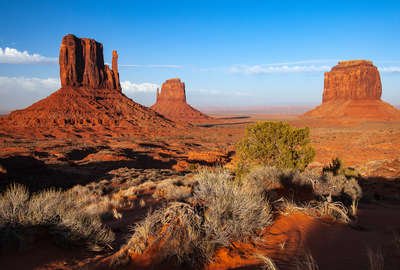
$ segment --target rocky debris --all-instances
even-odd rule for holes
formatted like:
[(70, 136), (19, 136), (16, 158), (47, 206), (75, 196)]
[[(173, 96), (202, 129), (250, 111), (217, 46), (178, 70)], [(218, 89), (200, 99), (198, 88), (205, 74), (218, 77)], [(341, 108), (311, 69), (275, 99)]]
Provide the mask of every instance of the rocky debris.
[(169, 119), (174, 120), (193, 123), (198, 122), (206, 122), (212, 120), (212, 118), (204, 114), (187, 104), (186, 100), (185, 83), (181, 82), (179, 78), (173, 78), (175, 79), (170, 79), (163, 83), (161, 90), (161, 92), (157, 88), (157, 96), (156, 103), (150, 107), (152, 109)]
[(62, 87), (87, 87), (93, 89), (113, 89), (121, 91), (117, 63), (118, 55), (116, 51), (113, 51), (112, 68), (112, 71), (109, 66), (104, 64), (103, 49), (103, 45), (95, 40), (87, 38), (78, 38), (71, 34), (67, 34), (62, 40), (59, 59), (61, 83)]
[(118, 55), (114, 50), (112, 63), (113, 69), (104, 64), (102, 44), (88, 38), (78, 38), (70, 34), (63, 38), (60, 51), (60, 72), (62, 88), (52, 94), (48, 97), (37, 102), (25, 109), (13, 111), (8, 115), (0, 118), (0, 129), (6, 133), (26, 137), (87, 137), (97, 135), (136, 136), (170, 134), (177, 125), (173, 122), (161, 116), (152, 110), (139, 104), (128, 98), (120, 91), (117, 59)]
[(352, 60), (350, 61), (341, 61), (334, 67), (330, 71), (325, 73), (323, 98), (321, 105), (303, 115), (305, 117), (328, 119), (341, 119), (346, 120), (351, 119), (363, 121), (400, 121), (400, 111), (391, 105), (381, 100), (382, 88), (379, 71), (372, 63), (372, 61), (360, 60)]

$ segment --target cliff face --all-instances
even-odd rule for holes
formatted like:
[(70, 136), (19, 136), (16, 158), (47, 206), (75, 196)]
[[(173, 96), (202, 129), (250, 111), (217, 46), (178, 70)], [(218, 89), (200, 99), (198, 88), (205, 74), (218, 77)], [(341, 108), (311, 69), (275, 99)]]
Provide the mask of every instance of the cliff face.
[(170, 79), (163, 83), (161, 90), (161, 94), (157, 88), (157, 98), (156, 102), (160, 102), (179, 103), (186, 103), (185, 83), (181, 82), (179, 78), (173, 78), (175, 79)]
[(186, 96), (185, 83), (181, 82), (179, 78), (173, 78), (175, 79), (170, 79), (163, 83), (161, 88), (161, 92), (157, 89), (156, 103), (150, 107), (152, 109), (169, 119), (185, 122), (204, 122), (213, 119), (204, 114), (187, 104), (186, 100)]
[(303, 115), (305, 117), (324, 119), (333, 119), (337, 122), (384, 121), (400, 121), (400, 111), (389, 104), (381, 100), (382, 88), (379, 71), (372, 63), (372, 61), (360, 60), (354, 60), (350, 61), (341, 61), (334, 67), (330, 71), (325, 73), (323, 100), (321, 105)]
[(358, 60), (353, 60), (351, 61), (342, 61), (328, 72), (325, 73), (323, 99), (323, 103), (334, 100), (380, 100), (382, 93), (382, 89), (380, 77), (378, 69), (372, 64), (372, 61)]
[(121, 86), (120, 86), (117, 61), (118, 57), (116, 51), (113, 51), (113, 56), (112, 63), (113, 69), (110, 69), (108, 65), (104, 65), (103, 48), (102, 44), (92, 39), (84, 38), (78, 38), (70, 33), (62, 39), (59, 58), (61, 83), (62, 87), (85, 87), (93, 89), (113, 89), (121, 91)]

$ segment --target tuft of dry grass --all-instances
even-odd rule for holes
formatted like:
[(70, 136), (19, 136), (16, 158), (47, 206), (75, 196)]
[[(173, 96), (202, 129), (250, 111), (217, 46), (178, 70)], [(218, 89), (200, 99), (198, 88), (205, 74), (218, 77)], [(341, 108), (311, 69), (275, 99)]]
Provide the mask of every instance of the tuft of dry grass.
[(133, 227), (133, 234), (126, 246), (132, 252), (141, 254), (147, 250), (157, 249), (162, 259), (173, 257), (181, 264), (202, 265), (212, 260), (215, 251), (220, 247), (229, 245), (234, 241), (242, 241), (254, 239), (261, 234), (263, 228), (269, 226), (272, 222), (271, 208), (267, 199), (260, 189), (242, 184), (234, 181), (232, 175), (225, 171), (219, 170), (214, 172), (201, 171), (194, 177), (198, 183), (193, 192), (192, 203), (171, 202), (165, 207), (148, 214), (144, 220)]
[(264, 270), (278, 270), (277, 266), (276, 265), (271, 258), (263, 254), (259, 253), (257, 253), (256, 255), (255, 253), (255, 258), (259, 260), (262, 264), (260, 268)]
[(383, 270), (384, 268), (384, 257), (381, 246), (375, 249), (374, 249), (370, 247), (367, 248), (367, 253), (370, 269), (371, 270)]
[(31, 228), (44, 227), (49, 228), (49, 232), (56, 236), (61, 243), (88, 244), (91, 246), (109, 246), (114, 239), (114, 234), (102, 224), (99, 215), (90, 215), (82, 210), (82, 206), (78, 197), (74, 196), (72, 192), (64, 192), (53, 189), (45, 190), (38, 193), (30, 194), (26, 187), (16, 184), (11, 184), (0, 196), (0, 245), (3, 246), (16, 235), (22, 236), (24, 232)]
[(303, 256), (302, 256), (296, 260), (296, 269), (299, 270), (319, 270), (319, 267), (316, 261), (313, 257), (310, 251), (306, 251)]

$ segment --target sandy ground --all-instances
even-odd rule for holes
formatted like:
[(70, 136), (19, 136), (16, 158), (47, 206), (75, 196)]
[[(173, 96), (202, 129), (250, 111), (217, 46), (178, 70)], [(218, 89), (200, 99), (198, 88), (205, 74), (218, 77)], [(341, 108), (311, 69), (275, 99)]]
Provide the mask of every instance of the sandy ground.
[[(367, 249), (382, 249), (388, 256), (385, 269), (397, 269), (400, 254), (393, 247), (396, 233), (400, 234), (400, 190), (400, 122), (347, 123), (339, 125), (333, 123), (300, 119), (293, 115), (268, 115), (258, 114), (248, 115), (214, 114), (215, 123), (202, 124), (183, 130), (181, 134), (161, 137), (98, 137), (61, 139), (53, 138), (32, 140), (31, 139), (0, 136), (0, 190), (4, 189), (11, 181), (20, 182), (26, 185), (33, 191), (53, 186), (64, 188), (69, 188), (75, 185), (112, 179), (109, 172), (120, 168), (135, 169), (138, 174), (146, 174), (157, 176), (162, 169), (181, 171), (183, 175), (201, 166), (214, 166), (229, 163), (234, 156), (235, 144), (243, 136), (245, 127), (251, 123), (264, 120), (285, 121), (296, 127), (310, 126), (312, 143), (316, 150), (316, 157), (312, 165), (320, 168), (327, 165), (333, 158), (339, 157), (349, 166), (355, 167), (364, 177), (361, 183), (368, 200), (359, 204), (359, 221), (355, 227), (333, 223), (328, 220), (311, 218), (302, 214), (296, 214), (289, 216), (277, 216), (272, 227), (266, 229), (264, 235), (265, 245), (259, 246), (250, 243), (219, 251), (213, 264), (206, 267), (210, 269), (260, 269), (260, 260), (251, 255), (257, 253), (270, 256), (276, 263), (279, 269), (296, 269), (295, 258), (302, 258), (306, 251), (310, 251), (322, 270), (329, 269), (368, 269)], [(35, 248), (28, 251), (3, 251), (0, 256), (2, 263), (1, 269), (107, 269), (109, 261), (115, 250), (104, 253), (92, 253), (82, 250), (64, 250), (56, 247), (44, 236)], [(148, 203), (145, 209), (122, 209), (125, 219), (117, 224), (110, 224), (126, 234), (128, 225), (142, 218), (153, 203), (151, 192), (142, 196)], [(144, 265), (129, 265), (124, 269), (137, 269), (150, 267), (144, 258)], [(168, 265), (164, 264), (154, 268), (165, 269)]]

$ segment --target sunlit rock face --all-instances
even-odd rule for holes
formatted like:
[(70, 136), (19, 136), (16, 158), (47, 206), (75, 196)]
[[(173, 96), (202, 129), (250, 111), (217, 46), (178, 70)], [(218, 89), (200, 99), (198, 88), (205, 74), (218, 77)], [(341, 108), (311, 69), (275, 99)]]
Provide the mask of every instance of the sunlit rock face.
[(152, 106), (150, 108), (169, 119), (177, 121), (190, 122), (203, 122), (207, 121), (212, 120), (212, 118), (204, 114), (187, 104), (186, 100), (186, 96), (185, 83), (178, 78), (174, 78), (168, 80), (163, 83), (161, 88), (161, 92), (157, 89), (156, 103)]
[(104, 64), (102, 44), (92, 39), (82, 38), (69, 34), (63, 38), (60, 50), (60, 75), (62, 87), (47, 97), (22, 110), (16, 110), (7, 115), (0, 118), (0, 130), (7, 134), (38, 138), (43, 137), (78, 137), (109, 136), (151, 136), (163, 134), (171, 134), (177, 127), (176, 123), (161, 116), (154, 111), (131, 100), (122, 93), (119, 81), (118, 66), (118, 53), (113, 50), (112, 69)]
[(360, 60), (352, 60), (350, 61), (340, 61), (339, 64), (332, 68), (331, 71), (325, 73), (323, 98), (323, 102), (327, 102), (333, 100), (380, 100), (382, 93), (382, 88), (379, 71), (372, 63), (372, 61)]
[(67, 34), (62, 40), (59, 59), (61, 83), (62, 87), (79, 87), (81, 86), (93, 89), (115, 89), (121, 91), (121, 87), (119, 81), (118, 66), (117, 62), (118, 56), (117, 52), (113, 50), (112, 69), (110, 69), (109, 66), (104, 64), (103, 49), (103, 45), (95, 40), (87, 38), (78, 38), (71, 34)]
[(381, 100), (382, 92), (382, 88), (379, 71), (372, 63), (372, 61), (360, 60), (352, 60), (350, 61), (341, 61), (328, 72), (325, 73), (324, 84), (324, 88), (322, 100), (322, 104), (314, 109), (304, 114), (303, 117), (316, 118), (327, 120), (333, 120), (337, 123), (347, 123), (365, 121), (400, 121), (400, 111), (393, 106)]

